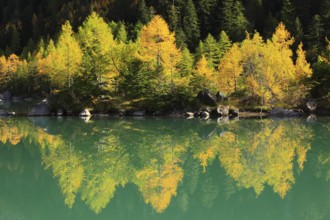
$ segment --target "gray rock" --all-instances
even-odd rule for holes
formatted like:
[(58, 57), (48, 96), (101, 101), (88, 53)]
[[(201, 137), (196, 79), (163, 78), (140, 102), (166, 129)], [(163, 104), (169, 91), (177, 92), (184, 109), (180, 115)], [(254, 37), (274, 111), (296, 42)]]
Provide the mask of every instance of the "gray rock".
[(193, 118), (194, 117), (194, 113), (192, 112), (186, 112), (185, 115), (187, 118)]
[(86, 109), (85, 109), (78, 115), (81, 117), (90, 117), (91, 115), (91, 113)]
[(309, 111), (311, 112), (315, 112), (317, 107), (317, 103), (315, 99), (308, 99), (306, 102), (306, 106)]
[(145, 112), (143, 111), (135, 111), (135, 113), (134, 111), (132, 115), (134, 116), (141, 117), (139, 116), (144, 116), (145, 114)]
[(56, 113), (57, 116), (63, 116), (64, 113), (62, 109), (58, 109)]
[(217, 100), (216, 96), (207, 89), (204, 90), (199, 92), (197, 96), (197, 97), (202, 104), (213, 106), (216, 106), (217, 102)]
[(49, 116), (51, 114), (50, 109), (48, 103), (49, 102), (41, 102), (39, 103), (29, 111), (28, 115), (31, 116)]
[(217, 102), (226, 101), (228, 100), (228, 97), (226, 96), (221, 92), (217, 92), (216, 95)]
[(210, 116), (209, 112), (205, 111), (202, 111), (201, 115), (203, 119), (208, 119)]
[(228, 116), (229, 114), (229, 106), (219, 105), (217, 108), (217, 112), (219, 116)]
[(0, 111), (0, 116), (15, 116), (16, 114), (17, 113), (9, 111), (1, 110)]

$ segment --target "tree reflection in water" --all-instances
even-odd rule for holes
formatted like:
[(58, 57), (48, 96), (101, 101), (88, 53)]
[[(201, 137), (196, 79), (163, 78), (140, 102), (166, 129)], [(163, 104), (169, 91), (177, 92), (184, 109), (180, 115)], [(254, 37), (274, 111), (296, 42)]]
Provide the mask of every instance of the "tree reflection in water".
[[(0, 140), (3, 146), (15, 146), (20, 142), (34, 143), (39, 146), (43, 167), (52, 171), (53, 175), (57, 180), (67, 206), (72, 207), (78, 195), (90, 209), (97, 213), (106, 207), (114, 196), (118, 187), (130, 184), (136, 185), (145, 203), (150, 204), (156, 212), (163, 212), (170, 204), (172, 199), (178, 194), (178, 200), (182, 209), (186, 210), (189, 205), (189, 197), (201, 186), (202, 200), (206, 207), (211, 207), (220, 191), (229, 196), (241, 189), (254, 189), (256, 197), (262, 193), (266, 185), (270, 186), (277, 195), (284, 198), (295, 183), (295, 175), (303, 170), (307, 156), (313, 142), (313, 127), (305, 123), (303, 119), (273, 119), (233, 121), (228, 124), (221, 124), (211, 120), (207, 122), (195, 120), (151, 119), (136, 120), (132, 119), (114, 120), (94, 120), (86, 124), (78, 120), (67, 119), (60, 121), (48, 118), (35, 120), (0, 119)], [(324, 168), (316, 174), (329, 180), (330, 176), (330, 153), (326, 152), (318, 155), (318, 166)], [(226, 175), (222, 185), (216, 185), (210, 173), (215, 165), (220, 169), (218, 162), (224, 170)], [(1, 167), (10, 167), (10, 161), (1, 161)]]

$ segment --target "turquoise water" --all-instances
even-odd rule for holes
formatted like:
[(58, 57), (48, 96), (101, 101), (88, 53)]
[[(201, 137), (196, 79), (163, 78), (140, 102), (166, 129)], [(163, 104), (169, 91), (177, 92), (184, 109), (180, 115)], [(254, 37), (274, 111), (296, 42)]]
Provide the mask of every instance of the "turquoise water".
[(178, 219), (182, 220), (207, 219), (251, 219), (255, 220), (274, 219), (330, 219), (330, 118), (317, 118), (317, 122), (307, 122), (306, 118), (284, 119), (211, 120), (151, 118), (137, 119), (92, 119), (87, 122), (78, 118), (0, 118), (0, 219)]

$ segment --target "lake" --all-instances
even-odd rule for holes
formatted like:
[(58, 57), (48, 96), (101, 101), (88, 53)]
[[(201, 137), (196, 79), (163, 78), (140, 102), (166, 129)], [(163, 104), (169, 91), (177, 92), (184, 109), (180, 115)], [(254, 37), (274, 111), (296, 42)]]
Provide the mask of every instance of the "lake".
[(18, 118), (0, 118), (0, 219), (31, 219), (35, 220), (54, 219), (134, 219), (187, 220), (208, 219), (240, 220), (245, 219), (257, 220), (272, 219), (276, 220), (297, 219), (330, 219), (330, 117), (319, 117), (316, 121), (303, 118), (292, 118), (280, 119), (276, 118), (231, 120), (223, 119), (213, 120), (154, 118), (127, 118), (123, 119), (97, 118), (86, 121), (79, 118)]

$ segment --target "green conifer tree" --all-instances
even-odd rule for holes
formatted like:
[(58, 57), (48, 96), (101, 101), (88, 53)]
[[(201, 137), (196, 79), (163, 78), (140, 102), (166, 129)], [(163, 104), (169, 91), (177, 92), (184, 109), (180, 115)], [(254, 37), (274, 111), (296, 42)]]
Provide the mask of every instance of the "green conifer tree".
[(289, 32), (293, 33), (295, 29), (295, 9), (290, 0), (283, 0), (282, 4), (281, 15), (281, 20), (285, 25)]
[(194, 2), (191, 0), (186, 0), (186, 2), (185, 6), (183, 10), (183, 31), (184, 31), (187, 38), (187, 42), (188, 46), (190, 49), (194, 49), (197, 45), (200, 38), (200, 34), (199, 23)]

